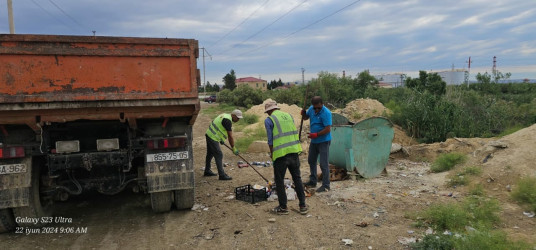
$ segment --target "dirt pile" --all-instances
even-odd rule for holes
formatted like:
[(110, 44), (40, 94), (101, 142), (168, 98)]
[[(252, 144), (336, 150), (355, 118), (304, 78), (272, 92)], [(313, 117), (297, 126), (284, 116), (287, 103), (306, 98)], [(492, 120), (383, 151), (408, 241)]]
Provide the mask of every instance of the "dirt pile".
[[(277, 103), (277, 104), (281, 111), (288, 113), (294, 118), (295, 126), (299, 127), (301, 119), (301, 115), (300, 113), (302, 108), (301, 108), (296, 105), (290, 105), (282, 103)], [(244, 113), (250, 114), (254, 114), (258, 116), (259, 118), (259, 122), (257, 123), (264, 124), (264, 119), (268, 116), (265, 112), (264, 114), (265, 108), (265, 104), (271, 101), (274, 101), (271, 99), (266, 99), (263, 103), (252, 107)]]
[[(338, 113), (348, 118), (350, 122), (356, 123), (370, 117), (379, 116), (385, 116), (393, 113), (388, 109), (380, 102), (374, 99), (370, 99), (357, 99), (347, 104), (347, 106), (343, 109), (335, 110), (332, 112)], [(395, 135), (392, 143), (397, 143), (403, 146), (419, 144), (416, 140), (411, 137), (407, 136), (401, 127), (395, 125), (394, 127)]]
[(352, 122), (356, 123), (367, 118), (375, 116), (385, 116), (391, 114), (391, 111), (385, 107), (382, 103), (374, 99), (365, 99), (357, 99), (347, 104), (345, 108), (339, 112), (346, 117)]

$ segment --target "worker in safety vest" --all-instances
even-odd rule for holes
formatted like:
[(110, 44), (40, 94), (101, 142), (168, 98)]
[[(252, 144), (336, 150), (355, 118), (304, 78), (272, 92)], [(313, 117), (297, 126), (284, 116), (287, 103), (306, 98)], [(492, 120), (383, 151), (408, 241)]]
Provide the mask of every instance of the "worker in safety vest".
[(238, 122), (243, 116), (240, 110), (236, 109), (230, 114), (222, 114), (216, 117), (209, 126), (206, 132), (206, 138), (207, 148), (206, 161), (204, 173), (204, 176), (215, 176), (217, 175), (210, 170), (211, 166), (211, 161), (214, 156), (216, 164), (218, 170), (219, 180), (231, 180), (232, 178), (225, 174), (223, 167), (223, 154), (219, 144), (224, 144), (226, 139), (228, 140), (234, 154), (238, 156), (239, 152), (235, 146), (232, 131), (232, 122)]
[(287, 206), (287, 197), (285, 189), (284, 180), (287, 168), (288, 168), (295, 186), (295, 190), (299, 201), (299, 212), (302, 214), (308, 214), (308, 208), (305, 202), (305, 194), (300, 172), (300, 163), (298, 154), (302, 152), (302, 148), (298, 138), (298, 133), (292, 117), (290, 114), (280, 111), (275, 100), (265, 104), (265, 112), (269, 115), (265, 122), (265, 126), (267, 134), (270, 151), (270, 155), (273, 161), (275, 185), (278, 198), (279, 206), (273, 209), (274, 213), (282, 215), (289, 213)]

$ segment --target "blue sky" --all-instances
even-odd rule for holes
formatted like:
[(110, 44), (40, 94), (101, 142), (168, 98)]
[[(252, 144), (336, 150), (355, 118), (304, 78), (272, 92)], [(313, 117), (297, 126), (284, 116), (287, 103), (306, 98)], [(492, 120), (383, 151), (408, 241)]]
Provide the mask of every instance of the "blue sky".
[[(467, 68), (467, 60), (471, 55), (471, 80), (479, 72), (491, 72), (493, 56), (497, 56), (497, 69), (503, 73), (512, 72), (512, 79), (536, 78), (536, 2), (532, 0), (466, 0), (462, 1), (446, 0), (376, 0), (246, 0), (199, 0), (195, 1), (171, 0), (148, 1), (132, 0), (13, 0), (16, 34), (92, 35), (91, 31), (95, 29), (97, 35), (114, 36), (194, 38), (212, 55), (212, 59), (206, 56), (206, 81), (221, 84), (223, 75), (234, 69), (238, 77), (260, 77), (268, 81), (280, 78), (284, 81), (301, 81), (301, 68), (305, 68), (305, 79), (315, 78), (320, 71), (349, 75), (354, 77), (367, 68), (373, 74), (402, 72), (415, 77), (419, 70), (447, 70), (451, 68)], [(0, 33), (9, 33), (6, 1), (0, 1)], [(202, 72), (202, 57), (197, 63)]]

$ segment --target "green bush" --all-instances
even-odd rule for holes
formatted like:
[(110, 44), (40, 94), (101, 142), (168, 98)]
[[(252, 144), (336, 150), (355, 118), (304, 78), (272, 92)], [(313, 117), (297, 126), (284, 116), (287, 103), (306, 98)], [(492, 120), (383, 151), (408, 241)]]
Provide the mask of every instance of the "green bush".
[(532, 211), (536, 212), (536, 178), (534, 177), (527, 177), (520, 179), (517, 183), (517, 184), (512, 193), (512, 197), (517, 201), (523, 204), (526, 204)]
[(454, 152), (450, 152), (452, 153), (442, 154), (440, 155), (431, 166), (431, 171), (435, 173), (447, 171), (451, 169), (458, 164), (464, 163), (467, 159), (466, 155), (460, 153)]
[(425, 222), (425, 224), (431, 227), (435, 230), (445, 231), (443, 230), (459, 231), (463, 229), (468, 224), (469, 218), (469, 214), (464, 211), (459, 205), (455, 204), (441, 204), (437, 205), (434, 205), (425, 211), (421, 216)]
[(470, 221), (472, 226), (476, 228), (482, 229), (489, 228), (496, 224), (500, 221), (498, 214), (500, 210), (499, 204), (497, 200), (478, 196), (471, 197), (467, 197), (464, 201), (462, 205), (463, 209), (469, 214)]
[(227, 89), (224, 89), (218, 93), (217, 96), (217, 102), (221, 103), (234, 104), (234, 96), (231, 90)]
[[(235, 141), (235, 145), (241, 152), (245, 152), (249, 146), (253, 141), (264, 140), (268, 139), (267, 138), (266, 131), (264, 127), (265, 126), (259, 126), (252, 130), (248, 130), (244, 131), (245, 135)], [(266, 152), (270, 152), (267, 144), (266, 148)]]
[(411, 245), (411, 249), (416, 250), (450, 250), (454, 249), (454, 241), (453, 237), (449, 235), (437, 234), (431, 234), (427, 235), (420, 241)]
[(244, 113), (243, 116), (243, 118), (238, 122), (243, 123), (244, 123), (248, 125), (253, 124), (258, 122), (259, 118), (257, 115), (253, 114)]

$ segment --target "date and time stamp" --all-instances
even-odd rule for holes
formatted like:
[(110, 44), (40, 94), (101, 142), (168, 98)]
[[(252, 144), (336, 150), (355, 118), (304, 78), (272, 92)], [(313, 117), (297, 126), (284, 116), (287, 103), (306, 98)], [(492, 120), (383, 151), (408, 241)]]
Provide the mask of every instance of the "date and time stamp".
[[(83, 234), (88, 233), (88, 227), (72, 226), (73, 222), (73, 219), (64, 217), (41, 217), (37, 218), (25, 217), (16, 217), (15, 221), (20, 224), (25, 224), (30, 226), (20, 226), (15, 228), (15, 233), (18, 234), (30, 235), (35, 234)], [(35, 225), (41, 225), (40, 227), (36, 227)]]

